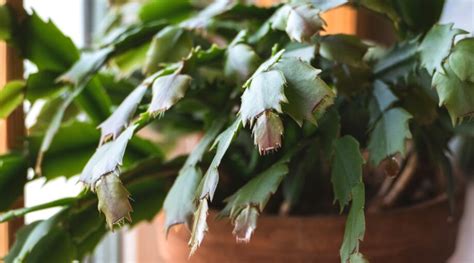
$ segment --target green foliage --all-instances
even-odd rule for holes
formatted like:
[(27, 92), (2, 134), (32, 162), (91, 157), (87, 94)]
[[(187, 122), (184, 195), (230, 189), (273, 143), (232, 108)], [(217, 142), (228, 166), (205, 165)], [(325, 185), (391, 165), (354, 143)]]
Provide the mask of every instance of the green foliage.
[(200, 201), (198, 206), (194, 213), (193, 218), (194, 218), (192, 226), (191, 236), (188, 243), (190, 247), (190, 256), (195, 252), (202, 242), (204, 238), (205, 233), (208, 231), (207, 218), (209, 208), (207, 198)]
[(236, 136), (241, 126), (241, 119), (239, 118), (233, 122), (234, 123), (221, 133), (219, 135), (216, 139), (210, 149), (216, 148), (216, 152), (208, 169), (206, 173), (201, 181), (197, 191), (196, 191), (198, 199), (204, 199), (204, 198), (212, 200), (214, 193), (216, 189), (219, 177), (218, 172), (218, 167), (221, 162), (231, 143)]
[(459, 41), (454, 47), (448, 59), (449, 66), (461, 81), (467, 82), (465, 81), (474, 82), (474, 59), (472, 55), (474, 52), (474, 38), (466, 38)]
[[(107, 232), (102, 217), (97, 217), (97, 203), (90, 194), (81, 193), (76, 197), (61, 199), (33, 207), (10, 211), (22, 215), (26, 213), (52, 207), (67, 206), (48, 220), (35, 222), (25, 226), (17, 232), (16, 242), (5, 259), (8, 262), (42, 262), (50, 260), (57, 262), (69, 262), (74, 259), (81, 260), (90, 253)], [(135, 224), (143, 220), (149, 220), (160, 209), (163, 198), (163, 193), (157, 190), (162, 189), (164, 183), (163, 179), (151, 178), (142, 178), (138, 180), (128, 180), (130, 193), (141, 203), (136, 206), (132, 215)], [(145, 169), (141, 166), (129, 170), (123, 175), (128, 177), (139, 174), (149, 176), (157, 171), (153, 169)], [(64, 251), (55, 251), (55, 249), (64, 249)], [(164, 165), (170, 168), (172, 166)], [(157, 158), (154, 162), (156, 165)]]
[(315, 124), (318, 118), (333, 102), (335, 95), (334, 93), (321, 78), (318, 77), (320, 71), (309, 64), (297, 58), (282, 58), (275, 67), (277, 69), (282, 71), (288, 84), (285, 94), (288, 100), (288, 104), (283, 105), (283, 111), (287, 113), (300, 125), (306, 120)]
[(227, 205), (221, 212), (222, 216), (229, 216), (235, 220), (239, 213), (247, 206), (254, 206), (261, 212), (262, 212), (272, 193), (275, 193), (283, 178), (288, 172), (287, 164), (290, 159), (285, 158), (255, 177), (244, 186), (241, 188), (234, 194), (226, 199)]
[[(315, 143), (302, 149), (299, 155), (293, 156), (293, 164), (290, 163), (289, 168), (290, 170), (283, 180), (282, 185), (282, 191), (284, 199), (285, 200), (282, 206), (290, 212), (294, 211), (304, 199), (305, 184), (311, 182), (311, 174), (315, 173), (315, 167), (319, 167), (320, 161), (315, 162), (320, 156), (321, 145)], [(322, 150), (326, 153), (330, 151)], [(332, 142), (329, 142), (332, 146)]]
[[(62, 214), (59, 213), (49, 219), (40, 222), (36, 224), (32, 227), (25, 227), (18, 235), (18, 244), (22, 244), (18, 249), (12, 248), (12, 249), (6, 259), (7, 262), (20, 262), (28, 260), (34, 262), (38, 260), (34, 256), (42, 252), (41, 250), (41, 246), (50, 241), (51, 236), (47, 233), (53, 232), (57, 233), (58, 229), (55, 229), (57, 221), (59, 220)], [(63, 254), (55, 253), (54, 255), (57, 257), (63, 257)], [(71, 252), (70, 250), (62, 252), (67, 254)]]
[(259, 152), (262, 154), (277, 150), (281, 147), (282, 143), (282, 138), (284, 128), (281, 120), (277, 114), (270, 111), (264, 111), (257, 119), (252, 131), (254, 139), (254, 144), (258, 146)]
[(166, 221), (164, 229), (167, 233), (172, 226), (179, 224), (187, 224), (188, 228), (191, 228), (192, 216), (196, 208), (194, 204), (195, 193), (199, 183), (202, 178), (202, 171), (197, 167), (192, 165), (183, 167), (175, 181), (165, 200), (164, 209), (166, 212)]
[(102, 84), (96, 76), (88, 82), (88, 83), (80, 93), (75, 99), (74, 103), (83, 110), (87, 115), (89, 119), (95, 123), (99, 123), (107, 118), (111, 114), (111, 110), (112, 106), (111, 99), (105, 90)]
[(395, 83), (398, 81), (406, 79), (410, 73), (414, 71), (417, 65), (418, 53), (418, 43), (414, 40), (409, 40), (403, 42), (397, 43), (392, 47), (390, 51), (385, 54), (374, 64), (373, 69), (374, 74), (377, 78), (386, 82)]
[(441, 71), (443, 61), (444, 61), (449, 54), (454, 41), (454, 39), (457, 35), (466, 33), (466, 31), (461, 30), (457, 29), (453, 29), (453, 24), (448, 24), (446, 25), (435, 25), (427, 34), (419, 46), (420, 52), (421, 64), (431, 73), (435, 71)]
[(142, 68), (143, 61), (145, 60), (147, 52), (150, 46), (149, 42), (131, 50), (126, 51), (121, 54), (111, 58), (111, 62), (115, 67), (122, 72), (124, 76), (130, 76), (135, 72)]
[(354, 255), (353, 253), (349, 259), (349, 262), (352, 263), (368, 263), (368, 260), (365, 258), (364, 257), (361, 253), (354, 253)]
[(81, 86), (71, 92), (67, 91), (66, 96), (57, 109), (57, 110), (53, 115), (51, 121), (46, 130), (37, 156), (35, 171), (36, 173), (40, 174), (42, 173), (41, 169), (44, 156), (45, 152), (48, 151), (54, 138), (58, 131), (63, 120), (64, 115), (67, 109), (71, 104), (76, 97), (81, 93), (85, 86)]
[(370, 122), (372, 126), (380, 117), (383, 113), (391, 107), (394, 103), (398, 101), (398, 99), (393, 93), (390, 89), (388, 85), (381, 81), (374, 81), (373, 94), (373, 98), (370, 104), (369, 104), (371, 112), (371, 117)]
[(474, 83), (467, 81), (461, 81), (447, 64), (444, 69), (445, 73), (437, 72), (434, 74), (433, 81), (433, 85), (436, 89), (439, 97), (439, 101), (440, 105), (444, 105), (447, 109), (451, 117), (453, 124), (458, 123), (462, 118), (466, 117), (473, 116), (474, 112)]
[(166, 23), (162, 21), (154, 21), (152, 22), (133, 24), (127, 25), (116, 28), (110, 32), (101, 40), (100, 45), (102, 47), (113, 47), (116, 55), (120, 54), (142, 45), (150, 40), (150, 38), (166, 26)]
[(113, 49), (109, 47), (97, 50), (89, 53), (83, 53), (79, 59), (67, 72), (60, 76), (59, 80), (63, 82), (77, 85), (79, 84), (83, 85), (88, 82), (88, 81), (93, 74), (98, 71), (100, 67), (102, 67), (109, 55), (112, 53)]
[[(408, 0), (392, 0), (392, 4), (402, 20), (401, 29), (409, 32), (413, 32), (413, 34), (426, 32), (439, 20), (446, 0), (418, 0), (414, 1)], [(418, 10), (430, 10), (430, 12), (421, 12)]]
[(96, 182), (106, 175), (115, 172), (122, 164), (125, 151), (129, 141), (132, 137), (137, 127), (136, 125), (132, 125), (125, 130), (116, 140), (102, 145), (98, 148), (92, 157), (91, 157), (81, 173), (80, 181), (87, 185), (88, 187), (95, 188), (96, 186)]
[(167, 233), (173, 225), (186, 223), (189, 229), (191, 227), (192, 215), (196, 208), (194, 203), (195, 193), (199, 183), (202, 178), (202, 170), (197, 166), (224, 124), (221, 120), (217, 119), (207, 131), (206, 133), (199, 143), (189, 156), (185, 164), (181, 169), (173, 185), (169, 191), (164, 202), (165, 220), (165, 224), (164, 228)]
[[(62, 176), (68, 178), (79, 173), (87, 162), (88, 159), (93, 153), (97, 144), (99, 137), (98, 133), (94, 127), (86, 123), (80, 122), (67, 122), (69, 123), (62, 124), (52, 142), (48, 151), (44, 154), (41, 166), (42, 177), (43, 176), (48, 179), (52, 179)], [(38, 152), (44, 137), (44, 133), (33, 133), (29, 139), (29, 151), (32, 153)], [(31, 156), (30, 158), (33, 163), (36, 159)], [(70, 138), (76, 138), (73, 140)]]
[(34, 12), (32, 15), (27, 17), (20, 26), (20, 39), (18, 40), (23, 57), (31, 61), (37, 66), (39, 70), (46, 70), (54, 72), (62, 72), (70, 67), (79, 57), (79, 52), (73, 43), (71, 39), (65, 36), (51, 21), (45, 22)]
[(12, 247), (9, 252), (9, 254), (4, 257), (4, 261), (10, 263), (10, 262), (14, 262), (15, 257), (19, 254), (22, 245), (28, 237), (32, 231), (40, 222), (41, 221), (36, 221), (36, 222), (26, 225), (19, 229), (15, 235), (15, 239), (16, 241)]
[[(352, 0), (351, 2), (361, 5), (371, 10), (390, 18), (401, 35), (414, 35), (428, 31), (439, 19), (444, 5), (445, 0), (391, 0), (387, 1), (383, 0)], [(428, 12), (422, 12), (419, 10), (431, 10)]]
[[(167, 188), (165, 182), (152, 177), (153, 178), (145, 178), (129, 184), (127, 186), (131, 196), (133, 196), (133, 211), (131, 216), (132, 220), (131, 225), (134, 226), (145, 220), (151, 222), (156, 215), (161, 209), (165, 198), (165, 192)], [(100, 223), (99, 227), (103, 225)]]
[[(333, 144), (340, 134), (341, 124), (341, 117), (338, 111), (334, 108), (332, 108), (321, 118), (320, 125), (318, 128), (318, 133), (320, 134), (323, 151), (325, 153), (331, 154), (333, 150)], [(331, 158), (328, 155), (327, 158)]]
[(2, 197), (0, 201), (0, 210), (3, 211), (10, 209), (12, 204), (18, 199), (23, 192), (23, 186), (26, 182), (26, 172), (28, 167), (26, 158), (24, 155), (17, 153), (11, 153), (9, 154), (0, 156), (0, 190), (2, 194)]
[(290, 159), (286, 158), (278, 162), (268, 169), (255, 177), (231, 196), (226, 199), (227, 205), (221, 212), (221, 216), (227, 216), (231, 218), (233, 224), (235, 225), (234, 232), (238, 241), (249, 242), (252, 234), (256, 227), (256, 219), (259, 214), (262, 213), (271, 195), (275, 193), (277, 189), (284, 177), (288, 172), (287, 164)]
[(460, 158), (459, 163), (460, 167), (466, 175), (472, 175), (474, 170), (474, 166), (471, 160), (474, 155), (474, 138), (465, 136), (461, 138), (461, 144), (460, 142), (461, 147), (458, 150), (458, 155)]
[(370, 152), (370, 162), (376, 166), (384, 159), (398, 153), (405, 155), (405, 144), (406, 140), (411, 138), (411, 134), (408, 123), (412, 116), (404, 110), (399, 108), (393, 108), (383, 113), (380, 119), (376, 123), (371, 133), (368, 148)]
[(249, 86), (242, 95), (242, 103), (240, 111), (244, 125), (249, 122), (252, 125), (257, 116), (268, 110), (273, 110), (280, 113), (282, 112), (281, 103), (287, 101), (284, 94), (284, 88), (286, 84), (286, 81), (281, 71), (271, 70), (269, 71), (262, 72), (254, 76)]
[(102, 176), (95, 186), (97, 194), (98, 202), (98, 209), (105, 215), (107, 223), (110, 229), (113, 230), (113, 225), (121, 222), (125, 220), (132, 221), (130, 214), (132, 210), (129, 200), (130, 193), (125, 189), (122, 183), (115, 174), (107, 174)]
[(147, 52), (146, 58), (143, 70), (146, 73), (154, 73), (159, 67), (159, 63), (176, 62), (186, 57), (190, 52), (193, 47), (193, 41), (190, 33), (182, 28), (175, 26), (168, 26), (163, 29), (156, 35), (155, 35)]
[(148, 87), (151, 83), (151, 81), (146, 81), (138, 86), (134, 91), (130, 93), (115, 111), (103, 122), (97, 127), (101, 129), (101, 142), (105, 142), (109, 137), (114, 141), (119, 135), (128, 125), (143, 97)]
[[(97, 84), (93, 81), (90, 81), (92, 77), (106, 61), (108, 55), (112, 52), (112, 48), (104, 48), (95, 52), (82, 54), (78, 61), (65, 73), (58, 78), (60, 81), (76, 85), (78, 86), (71, 91), (70, 90), (54, 115), (44, 137), (36, 163), (35, 171), (39, 174), (41, 174), (41, 167), (44, 153), (49, 149), (51, 143), (59, 128), (67, 109), (76, 98), (85, 90), (90, 89), (91, 85)], [(95, 105), (102, 105), (102, 108), (99, 106), (99, 110), (106, 111), (105, 115), (108, 113), (107, 104), (110, 103), (107, 99), (107, 95), (103, 94), (102, 95), (99, 90), (92, 93), (87, 102), (84, 101), (87, 97), (78, 103), (83, 105), (84, 111), (88, 112), (93, 116), (90, 112), (95, 112), (85, 105), (89, 105), (94, 106), (94, 103), (99, 103)], [(94, 119), (100, 118), (99, 116)]]
[(294, 4), (287, 4), (281, 7), (275, 14), (272, 20), (272, 29), (285, 30), (291, 40), (299, 42), (309, 42), (311, 37), (321, 30), (326, 23), (320, 18), (320, 11), (310, 3), (302, 3)]
[(34, 102), (38, 99), (47, 98), (57, 93), (61, 90), (62, 86), (55, 81), (58, 76), (58, 74), (54, 72), (46, 71), (39, 71), (28, 76), (28, 78), (26, 81), (26, 97), (29, 101)]
[(363, 240), (365, 232), (365, 217), (364, 213), (365, 199), (365, 187), (361, 179), (360, 181), (351, 191), (352, 198), (352, 202), (350, 210), (347, 218), (346, 223), (343, 242), (340, 251), (341, 262), (347, 262), (349, 259), (354, 260), (353, 257), (358, 254), (359, 248), (359, 243)]
[(141, 7), (138, 15), (142, 21), (147, 22), (155, 20), (166, 19), (175, 19), (180, 16), (188, 13), (192, 10), (190, 0), (178, 0), (174, 1), (160, 0), (150, 0), (143, 4), (143, 6)]
[[(97, 146), (97, 143), (100, 139), (100, 134), (94, 126), (89, 123), (74, 121), (68, 121), (60, 126), (57, 133), (52, 141), (48, 151), (44, 155), (41, 167), (42, 176), (50, 180), (62, 176), (68, 178), (81, 173), (88, 160), (93, 154)], [(148, 141), (137, 137), (133, 137), (130, 142), (130, 147), (124, 157), (124, 166), (128, 167), (138, 161), (154, 156), (160, 159), (163, 154), (155, 145)], [(35, 163), (36, 159), (34, 153), (38, 153), (40, 147), (44, 137), (44, 132), (36, 132), (28, 138), (29, 143), (30, 163)]]
[(154, 81), (152, 89), (153, 89), (153, 96), (148, 112), (155, 115), (164, 113), (166, 111), (170, 108), (178, 101), (185, 96), (186, 91), (191, 83), (191, 76), (187, 75), (175, 73), (173, 74), (159, 77)]
[(241, 31), (234, 39), (227, 49), (226, 54), (224, 70), (225, 77), (232, 79), (236, 79), (238, 83), (242, 83), (246, 81), (251, 75), (253, 71), (257, 68), (260, 58), (256, 53), (250, 46), (245, 43), (246, 39), (246, 31)]
[[(68, 262), (73, 261), (76, 256), (76, 248), (73, 243), (70, 236), (63, 230), (59, 229), (51, 229), (47, 231), (51, 232), (39, 242), (35, 246), (35, 247), (27, 257), (26, 262), (35, 262), (39, 263), (44, 262), (45, 259), (51, 260), (53, 262)], [(49, 249), (53, 247), (59, 250), (59, 253), (54, 253), (52, 256)]]
[(194, 218), (192, 226), (191, 237), (188, 243), (191, 249), (190, 256), (194, 253), (201, 243), (207, 230), (207, 225), (206, 221), (209, 207), (208, 206), (208, 201), (212, 201), (219, 179), (219, 175), (218, 168), (232, 141), (233, 141), (241, 126), (241, 120), (239, 117), (234, 123), (221, 133), (219, 134), (211, 148), (217, 147), (216, 152), (209, 167), (199, 184), (195, 196), (199, 203), (198, 207), (195, 211)]
[(7, 41), (11, 39), (12, 31), (12, 20), (11, 13), (9, 9), (6, 5), (2, 5), (1, 7), (0, 5), (0, 40)]
[(311, 45), (299, 44), (291, 45), (291, 44), (286, 47), (286, 51), (283, 55), (283, 57), (291, 57), (298, 58), (305, 62), (310, 63), (314, 59), (316, 51), (316, 45)]
[(339, 63), (343, 63), (352, 66), (358, 67), (363, 66), (363, 58), (369, 47), (358, 38), (354, 36), (341, 34), (336, 35), (330, 35), (322, 37), (320, 41), (320, 48), (319, 52), (321, 56), (329, 60), (332, 60)]
[(395, 10), (394, 3), (396, 1), (370, 0), (354, 0), (355, 3), (365, 7), (366, 8), (381, 14), (391, 19), (395, 26), (398, 27), (401, 22), (401, 18), (397, 13), (396, 8)]
[(22, 81), (13, 81), (6, 84), (2, 89), (0, 93), (0, 117), (1, 119), (5, 118), (13, 112), (16, 108), (22, 104), (24, 96), (24, 92), (26, 87), (25, 83)]
[(257, 219), (259, 215), (259, 212), (257, 208), (250, 206), (246, 206), (239, 214), (235, 219), (234, 222), (235, 227), (234, 228), (233, 233), (236, 237), (236, 242), (249, 242), (252, 235), (257, 226)]
[(344, 136), (334, 142), (334, 156), (332, 164), (333, 169), (332, 170), (331, 179), (334, 190), (335, 199), (339, 201), (341, 212), (344, 208), (344, 206), (348, 204), (351, 198), (351, 194), (354, 187), (355, 187), (360, 183), (362, 176), (362, 166), (364, 162), (359, 149), (359, 143), (352, 137), (348, 136)]
[[(141, 220), (151, 220), (164, 203), (166, 232), (176, 224), (186, 224), (191, 230), (191, 255), (202, 242), (207, 229), (208, 210), (218, 207), (224, 196), (231, 195), (220, 215), (231, 220), (237, 240), (247, 242), (256, 229), (259, 214), (270, 212), (293, 213), (300, 209), (329, 207), (331, 186), (322, 184), (332, 181), (333, 194), (342, 212), (348, 212), (343, 242), (340, 250), (341, 262), (367, 262), (359, 249), (365, 230), (365, 185), (362, 179), (362, 169), (378, 169), (380, 162), (395, 155), (405, 157), (407, 144), (411, 144), (410, 153), (426, 157), (425, 169), (446, 175), (446, 190), (453, 197), (454, 187), (451, 164), (447, 155), (447, 142), (458, 134), (468, 138), (472, 136), (474, 55), (473, 37), (455, 42), (455, 37), (465, 32), (450, 25), (436, 25), (444, 0), (331, 0), (295, 0), (267, 9), (236, 0), (217, 0), (199, 10), (191, 1), (150, 0), (143, 4), (133, 22), (125, 21), (125, 6), (116, 5), (93, 47), (80, 51), (51, 21), (45, 22), (36, 14), (27, 14), (23, 21), (17, 21), (6, 6), (0, 6), (0, 37), (36, 66), (38, 71), (27, 75), (26, 83), (19, 81), (9, 83), (0, 92), (0, 117), (5, 118), (25, 100), (41, 110), (21, 150), (0, 157), (0, 188), (3, 194), (0, 209), (8, 209), (21, 193), (30, 168), (36, 168), (33, 180), (42, 175), (48, 180), (80, 174), (80, 179), (91, 192), (84, 191), (79, 196), (10, 211), (0, 216), (0, 222), (51, 207), (63, 207), (62, 211), (49, 219), (26, 226), (18, 234), (17, 242), (6, 258), (6, 262), (68, 262), (82, 259), (93, 250), (105, 233), (128, 221), (132, 226)], [(343, 4), (366, 8), (391, 19), (400, 40), (388, 48), (348, 35), (320, 35), (325, 25), (320, 13)], [(198, 144), (186, 157), (164, 161), (163, 152), (189, 132), (203, 135)], [(377, 192), (372, 181), (367, 186), (368, 197)], [(463, 150), (467, 161), (472, 153), (467, 142)], [(370, 164), (365, 168), (361, 152), (367, 153)], [(104, 216), (97, 215), (97, 206)], [(139, 138), (146, 135), (153, 140)], [(343, 208), (350, 204), (349, 212)]]

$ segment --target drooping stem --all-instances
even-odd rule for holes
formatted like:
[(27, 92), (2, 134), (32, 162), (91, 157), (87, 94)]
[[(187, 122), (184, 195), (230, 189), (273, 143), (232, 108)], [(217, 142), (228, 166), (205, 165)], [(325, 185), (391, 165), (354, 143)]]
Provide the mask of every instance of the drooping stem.
[(23, 216), (31, 212), (60, 206), (64, 206), (72, 204), (78, 201), (80, 199), (77, 197), (70, 197), (68, 198), (64, 198), (55, 200), (51, 202), (46, 203), (34, 206), (22, 208), (14, 210), (9, 211), (1, 215), (0, 216), (0, 223), (2, 223), (10, 220), (15, 218)]
[(403, 171), (398, 178), (391, 189), (383, 199), (383, 207), (392, 207), (396, 203), (403, 192), (407, 187), (407, 185), (411, 182), (414, 177), (415, 172), (418, 164), (418, 158), (416, 154), (415, 154), (409, 158), (405, 167)]

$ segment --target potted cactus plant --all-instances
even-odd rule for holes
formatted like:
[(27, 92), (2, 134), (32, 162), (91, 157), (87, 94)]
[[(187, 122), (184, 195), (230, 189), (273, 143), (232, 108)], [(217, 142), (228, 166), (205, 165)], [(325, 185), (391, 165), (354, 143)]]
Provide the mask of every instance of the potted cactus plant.
[[(26, 182), (40, 178), (72, 177), (84, 184), (84, 191), (75, 197), (61, 199), (45, 204), (8, 211), (0, 216), (2, 222), (49, 207), (63, 207), (49, 219), (25, 225), (17, 234), (15, 244), (5, 258), (6, 262), (41, 261), (68, 262), (90, 254), (106, 232), (152, 218), (161, 211), (159, 238), (169, 242), (160, 242), (160, 253), (167, 262), (183, 262), (192, 254), (190, 261), (203, 262), (265, 260), (284, 261), (357, 262), (444, 261), (452, 250), (456, 232), (456, 174), (447, 144), (455, 137), (472, 138), (474, 128), (471, 118), (474, 112), (474, 38), (450, 24), (437, 24), (445, 1), (381, 0), (294, 0), (263, 7), (249, 1), (219, 0), (209, 3), (155, 0), (143, 3), (138, 13), (131, 13), (125, 4), (114, 6), (91, 49), (80, 50), (50, 22), (44, 21), (34, 12), (20, 19), (8, 6), (1, 6), (1, 38), (19, 51), (22, 57), (36, 66), (36, 71), (19, 80), (8, 83), (0, 93), (0, 114), (3, 119), (24, 102), (42, 107), (21, 148), (0, 157), (1, 210), (7, 210), (20, 195)], [(397, 35), (397, 42), (389, 47), (351, 35), (324, 34), (325, 22), (320, 15), (328, 10), (346, 4), (379, 14), (392, 23)], [(171, 158), (166, 154), (175, 142), (192, 132), (201, 138), (190, 154)], [(249, 242), (247, 246), (235, 245), (230, 232), (241, 242)], [(168, 231), (181, 223), (188, 226), (177, 231)], [(462, 159), (469, 160), (470, 151), (465, 151)]]

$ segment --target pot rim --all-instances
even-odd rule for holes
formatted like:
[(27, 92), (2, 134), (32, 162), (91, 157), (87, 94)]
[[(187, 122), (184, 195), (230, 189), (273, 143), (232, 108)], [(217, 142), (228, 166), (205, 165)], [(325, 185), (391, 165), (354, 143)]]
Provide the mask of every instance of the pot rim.
[[(434, 207), (448, 201), (448, 196), (446, 193), (442, 193), (428, 200), (422, 201), (422, 202), (407, 206), (394, 208), (387, 210), (373, 211), (369, 211), (365, 210), (366, 216), (384, 216), (396, 214), (412, 213), (421, 209)], [(322, 214), (300, 215), (292, 215), (284, 216), (276, 214), (269, 214), (263, 213), (258, 217), (261, 219), (265, 218), (270, 220), (275, 219), (296, 220), (313, 219), (317, 218), (324, 219), (330, 219), (343, 218), (348, 216), (344, 214)], [(462, 196), (459, 192), (455, 197), (455, 200), (462, 200)], [(216, 217), (219, 211), (216, 210), (212, 211), (212, 208), (210, 214), (212, 215), (214, 211)], [(456, 209), (460, 210), (461, 208)], [(449, 209), (446, 210), (449, 212)], [(218, 218), (215, 220), (219, 220)]]

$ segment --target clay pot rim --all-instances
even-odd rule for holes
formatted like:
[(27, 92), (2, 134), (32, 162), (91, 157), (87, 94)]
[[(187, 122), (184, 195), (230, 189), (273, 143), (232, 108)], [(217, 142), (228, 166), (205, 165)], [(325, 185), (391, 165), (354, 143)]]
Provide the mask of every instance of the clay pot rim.
[[(422, 209), (427, 208), (433, 207), (439, 205), (448, 201), (448, 196), (444, 193), (422, 202), (407, 206), (395, 208), (387, 210), (375, 211), (370, 212), (366, 210), (365, 212), (367, 217), (374, 216), (393, 216), (397, 214), (413, 213)], [(344, 214), (324, 214), (300, 215), (292, 215), (284, 216), (276, 214), (270, 214), (262, 213), (259, 217), (260, 219), (275, 220), (313, 220), (317, 219), (326, 220), (334, 220), (344, 218), (348, 216)], [(218, 210), (211, 210), (210, 214), (218, 214)], [(455, 199), (459, 199), (459, 197), (463, 195), (457, 194)]]

